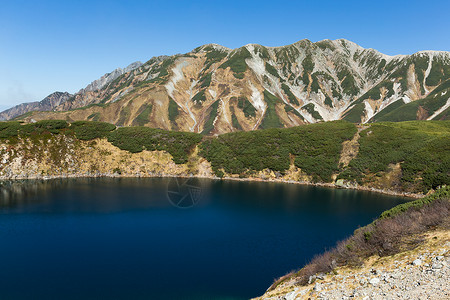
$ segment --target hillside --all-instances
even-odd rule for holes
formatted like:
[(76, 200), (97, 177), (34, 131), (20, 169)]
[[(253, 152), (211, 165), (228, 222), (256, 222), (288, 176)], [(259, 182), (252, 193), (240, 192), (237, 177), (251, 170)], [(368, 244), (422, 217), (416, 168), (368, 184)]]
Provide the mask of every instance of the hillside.
[(46, 178), (84, 176), (196, 176), (253, 180), (270, 180), (294, 182), (412, 194), (422, 194), (450, 183), (450, 121), (416, 121), (393, 123), (377, 123), (361, 126), (344, 121), (327, 122), (283, 129), (276, 128), (247, 132), (230, 133), (212, 137), (190, 132), (180, 132), (144, 127), (117, 127), (113, 124), (84, 121), (69, 123), (63, 120), (45, 120), (29, 124), (22, 124), (18, 122), (0, 122), (0, 179)]
[(430, 196), (400, 205), (382, 213), (373, 223), (357, 229), (351, 237), (338, 243), (335, 248), (315, 257), (311, 262), (299, 270), (290, 273), (275, 281), (265, 294), (258, 299), (276, 300), (289, 299), (385, 299), (389, 298), (414, 299), (449, 299), (450, 293), (450, 188), (446, 187), (438, 190)]
[[(379, 121), (428, 120), (445, 120), (449, 118), (450, 92), (450, 52), (423, 51), (410, 55), (389, 56), (372, 49), (365, 49), (347, 40), (333, 40), (325, 40), (315, 43), (305, 40), (284, 47), (268, 47), (252, 44), (236, 49), (231, 49), (213, 44), (201, 46), (186, 54), (155, 57), (143, 64), (137, 63), (119, 72), (108, 74), (51, 109), (51, 112), (30, 112), (36, 108), (17, 118), (25, 121), (51, 119), (104, 121), (120, 126), (144, 126), (169, 130), (188, 131), (207, 134), (219, 134), (237, 131), (250, 131), (256, 129), (293, 127), (298, 125), (343, 119), (355, 123)], [(0, 118), (9, 119), (14, 115), (2, 113)]]

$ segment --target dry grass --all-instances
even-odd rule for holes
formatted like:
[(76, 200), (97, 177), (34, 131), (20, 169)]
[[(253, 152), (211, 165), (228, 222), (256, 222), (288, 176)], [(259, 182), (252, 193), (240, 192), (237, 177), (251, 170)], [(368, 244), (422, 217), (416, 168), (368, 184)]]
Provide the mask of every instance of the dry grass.
[[(351, 237), (338, 243), (335, 248), (322, 254), (315, 256), (310, 263), (297, 272), (292, 272), (275, 281), (268, 291), (275, 289), (278, 285), (285, 281), (295, 278), (296, 284), (301, 285), (305, 285), (309, 283), (311, 276), (321, 273), (331, 273), (335, 268), (345, 266), (361, 266), (366, 258), (376, 255), (381, 257), (395, 254), (407, 250), (411, 250), (418, 246), (423, 240), (422, 235), (431, 230), (439, 228), (446, 230), (450, 229), (450, 198), (445, 196), (419, 207), (413, 205), (403, 212), (386, 218), (380, 218), (370, 225), (357, 229)], [(447, 190), (450, 188), (443, 188)]]

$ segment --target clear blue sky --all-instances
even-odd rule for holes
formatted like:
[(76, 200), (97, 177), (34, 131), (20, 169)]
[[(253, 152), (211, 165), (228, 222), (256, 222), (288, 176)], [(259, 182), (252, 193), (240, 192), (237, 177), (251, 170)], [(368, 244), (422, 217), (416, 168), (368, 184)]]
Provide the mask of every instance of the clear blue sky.
[(104, 74), (118, 67), (123, 67), (136, 60), (146, 61), (153, 56), (165, 54), (185, 53), (202, 44), (215, 43), (234, 48), (250, 43), (257, 43), (269, 46), (279, 46), (289, 44), (305, 38), (315, 40), (345, 38), (367, 48), (373, 48), (387, 54), (410, 54), (422, 50), (450, 50), (450, 1), (360, 1), (340, 1), (334, 0), (312, 1), (229, 1), (113, 1), (78, 0), (39, 1), (1, 0), (0, 8), (0, 110), (19, 103), (40, 100), (54, 91), (67, 91), (73, 93)]

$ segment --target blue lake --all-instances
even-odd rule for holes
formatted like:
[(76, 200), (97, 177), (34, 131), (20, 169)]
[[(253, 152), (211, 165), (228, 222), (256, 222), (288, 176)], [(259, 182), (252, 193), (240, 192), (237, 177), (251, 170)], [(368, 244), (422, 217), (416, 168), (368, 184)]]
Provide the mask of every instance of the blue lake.
[(294, 269), (300, 268), (315, 255), (335, 245), (337, 241), (349, 236), (357, 227), (366, 225), (384, 211), (408, 199), (368, 192), (276, 183), (203, 180), (191, 182), (192, 187), (183, 186), (184, 180), (179, 180), (180, 187), (177, 191), (176, 179), (160, 178), (71, 179), (2, 184), (0, 192), (0, 299), (246, 299), (261, 295), (275, 279)]

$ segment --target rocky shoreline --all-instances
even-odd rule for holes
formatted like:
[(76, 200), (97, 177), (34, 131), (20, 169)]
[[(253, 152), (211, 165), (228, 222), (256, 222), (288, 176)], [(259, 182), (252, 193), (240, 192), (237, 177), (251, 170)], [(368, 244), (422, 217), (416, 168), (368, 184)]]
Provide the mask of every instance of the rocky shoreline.
[(221, 178), (216, 176), (187, 175), (165, 174), (140, 174), (142, 173), (130, 174), (106, 173), (102, 174), (96, 173), (92, 174), (88, 173), (78, 173), (76, 174), (50, 175), (44, 176), (36, 175), (38, 176), (14, 176), (10, 177), (0, 176), (0, 181), (5, 181), (12, 180), (10, 181), (23, 180), (46, 180), (72, 178), (100, 178), (104, 177), (109, 178), (166, 178), (174, 177), (183, 178), (191, 178), (191, 177), (215, 180), (228, 180), (250, 182), (269, 182), (276, 183), (295, 184), (315, 186), (331, 188), (346, 189), (372, 192), (402, 197), (412, 198), (416, 199), (424, 197), (426, 195), (404, 192), (400, 192), (392, 190), (380, 189), (355, 185), (339, 185), (335, 183), (317, 183), (305, 181), (299, 181), (279, 179), (275, 178), (267, 179), (251, 177), (247, 178), (229, 177), (225, 177)]
[(320, 274), (310, 279), (310, 283), (306, 286), (296, 286), (295, 281), (288, 281), (257, 299), (264, 300), (322, 299), (358, 299), (367, 300), (390, 299), (450, 299), (450, 231), (446, 230), (428, 232), (424, 243), (416, 249), (399, 253), (393, 256), (385, 257), (371, 257), (361, 268), (338, 268), (334, 274)]

